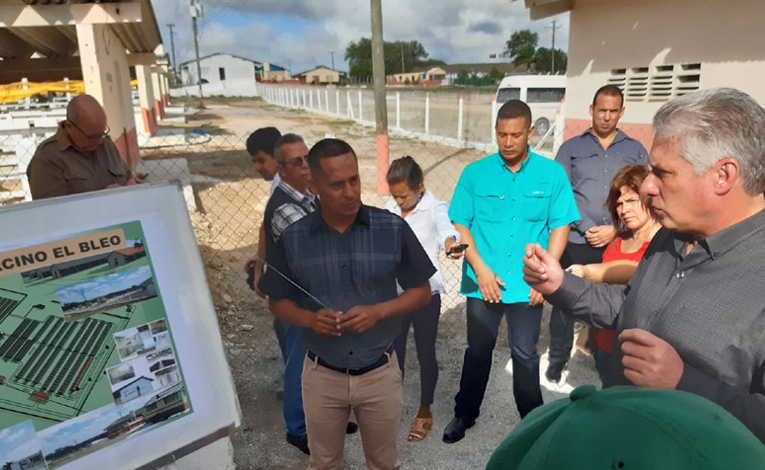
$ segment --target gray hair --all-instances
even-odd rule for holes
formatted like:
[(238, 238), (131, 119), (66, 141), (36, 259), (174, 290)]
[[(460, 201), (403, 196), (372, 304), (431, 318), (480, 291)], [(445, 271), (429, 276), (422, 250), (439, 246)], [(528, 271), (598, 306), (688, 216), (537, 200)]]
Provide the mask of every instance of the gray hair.
[(292, 133), (286, 133), (277, 140), (274, 145), (274, 157), (276, 161), (280, 164), (285, 164), (284, 157), (282, 151), (282, 146), (287, 144), (298, 143), (304, 143), (304, 139), (299, 135)]
[(693, 166), (696, 174), (702, 174), (719, 160), (728, 157), (734, 158), (740, 164), (743, 187), (747, 194), (754, 195), (765, 192), (765, 110), (748, 94), (732, 88), (717, 88), (697, 91), (672, 100), (661, 107), (654, 116), (653, 125), (657, 137), (668, 137), (678, 139), (682, 157)]

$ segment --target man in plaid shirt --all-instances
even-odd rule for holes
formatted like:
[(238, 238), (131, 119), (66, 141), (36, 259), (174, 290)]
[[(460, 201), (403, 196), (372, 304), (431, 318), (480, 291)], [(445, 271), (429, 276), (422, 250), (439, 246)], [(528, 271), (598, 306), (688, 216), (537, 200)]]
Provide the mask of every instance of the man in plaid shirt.
[[(289, 133), (283, 135), (274, 145), (274, 157), (278, 164), (281, 181), (274, 190), (266, 207), (263, 224), (266, 236), (266, 255), (269, 261), (275, 245), (283, 231), (293, 223), (315, 210), (315, 197), (309, 190), (310, 172), (307, 161), (308, 149), (301, 136)], [(283, 413), (287, 428), (287, 441), (305, 453), (309, 453), (301, 389), (301, 378), (304, 349), (302, 335), (302, 329), (275, 317), (274, 328), (285, 364)]]

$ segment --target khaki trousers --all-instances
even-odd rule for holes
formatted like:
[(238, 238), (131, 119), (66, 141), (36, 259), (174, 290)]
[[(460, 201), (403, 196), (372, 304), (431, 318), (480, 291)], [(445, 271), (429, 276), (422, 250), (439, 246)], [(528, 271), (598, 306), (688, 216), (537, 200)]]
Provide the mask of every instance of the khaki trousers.
[(328, 369), (305, 357), (302, 376), (303, 399), (310, 452), (308, 470), (341, 470), (344, 464), (343, 456), (346, 426), (352, 409), (357, 419), (368, 470), (393, 470), (399, 468), (397, 442), (402, 409), (402, 379), (395, 353), (390, 353), (388, 363), (363, 375), (353, 376)]

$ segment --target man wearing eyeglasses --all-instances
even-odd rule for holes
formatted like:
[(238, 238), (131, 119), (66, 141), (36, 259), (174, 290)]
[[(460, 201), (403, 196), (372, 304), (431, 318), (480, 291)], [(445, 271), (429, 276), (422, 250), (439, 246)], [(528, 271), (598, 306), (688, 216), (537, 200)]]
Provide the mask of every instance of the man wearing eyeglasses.
[(27, 169), (27, 173), (33, 200), (99, 190), (107, 188), (142, 183), (144, 175), (133, 174), (120, 155), (110, 136), (105, 112), (96, 99), (89, 95), (79, 95), (70, 101), (67, 107), (66, 119), (60, 123), (57, 134), (42, 142), (37, 149)]
[[(266, 207), (263, 221), (266, 237), (266, 255), (274, 252), (276, 243), (284, 230), (290, 225), (315, 210), (315, 197), (309, 190), (310, 172), (307, 161), (309, 149), (299, 135), (288, 133), (280, 137), (274, 145), (274, 155), (281, 180), (274, 190)], [(285, 321), (275, 318), (273, 325), (285, 364), (283, 413), (287, 429), (286, 441), (308, 455), (309, 452), (301, 390), (302, 365), (305, 352), (302, 337), (302, 329)]]

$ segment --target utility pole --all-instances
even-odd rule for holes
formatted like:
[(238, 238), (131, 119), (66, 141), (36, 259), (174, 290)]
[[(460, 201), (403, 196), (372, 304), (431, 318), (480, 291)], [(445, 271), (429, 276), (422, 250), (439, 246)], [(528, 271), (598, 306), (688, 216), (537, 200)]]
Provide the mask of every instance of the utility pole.
[(198, 0), (190, 0), (193, 33), (194, 39), (195, 52), (199, 94), (199, 108), (204, 108), (203, 99), (203, 92), (199, 51), (198, 34), (197, 19), (202, 13), (202, 8)]
[(168, 29), (169, 27), (170, 33), (171, 47), (173, 70), (176, 70), (176, 74), (177, 73), (176, 66), (177, 68), (176, 56), (174, 42), (174, 33), (173, 28), (176, 26), (173, 24), (167, 24)]
[(335, 70), (334, 53), (334, 51), (330, 51), (331, 57), (331, 61), (332, 69)]
[(552, 47), (551, 56), (552, 64), (551, 71), (554, 75), (556, 73), (555, 62), (556, 51), (555, 48), (555, 37), (556, 31), (558, 28), (557, 24), (557, 20), (553, 20), (552, 25)]
[(402, 40), (401, 45), (401, 72), (404, 73), (405, 73), (404, 51), (404, 43)]
[(384, 43), (381, 0), (371, 0), (372, 49), (376, 126), (377, 146), (377, 189), (379, 194), (384, 194), (388, 192), (386, 177), (389, 165), (389, 146), (385, 81)]

